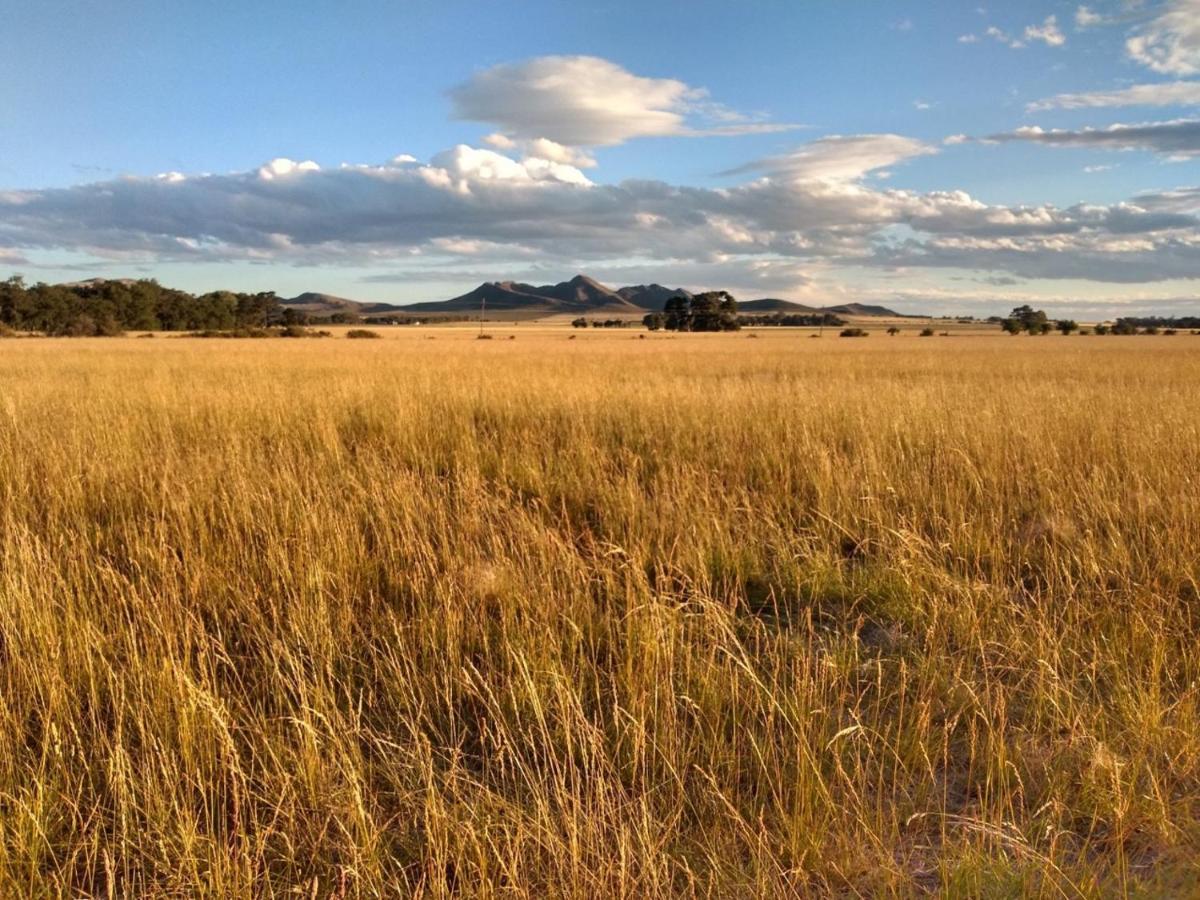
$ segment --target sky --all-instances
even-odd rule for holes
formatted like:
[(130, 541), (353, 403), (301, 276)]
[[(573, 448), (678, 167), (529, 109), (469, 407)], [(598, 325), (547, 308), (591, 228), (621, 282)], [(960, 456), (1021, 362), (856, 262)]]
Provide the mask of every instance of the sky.
[(95, 277), (148, 277), (188, 290), (319, 291), (359, 300), (401, 303), (449, 298), (489, 279), (553, 283), (583, 272), (613, 286), (648, 282), (821, 304), (868, 301), (915, 313), (997, 315), (1025, 302), (1080, 317), (1200, 313), (1200, 0), (922, 2), (639, 0), (228, 2), (224, 0), (0, 0), (0, 274), (53, 283)]

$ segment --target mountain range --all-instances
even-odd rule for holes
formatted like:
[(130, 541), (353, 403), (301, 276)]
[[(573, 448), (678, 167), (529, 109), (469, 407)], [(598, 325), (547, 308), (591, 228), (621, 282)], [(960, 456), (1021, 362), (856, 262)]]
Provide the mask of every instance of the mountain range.
[[(691, 297), (692, 293), (680, 288), (670, 288), (656, 283), (612, 289), (584, 275), (578, 275), (568, 281), (539, 286), (513, 281), (486, 282), (469, 292), (448, 300), (399, 305), (384, 303), (364, 303), (330, 295), (310, 292), (280, 301), (284, 306), (315, 315), (347, 313), (365, 317), (402, 314), (451, 315), (476, 314), (530, 318), (561, 314), (586, 315), (639, 316), (651, 311), (661, 311), (668, 300), (675, 297)], [(857, 316), (898, 316), (886, 307), (855, 304), (815, 307), (780, 299), (767, 298), (739, 302), (739, 311), (746, 313), (788, 313), (800, 314), (829, 313)]]

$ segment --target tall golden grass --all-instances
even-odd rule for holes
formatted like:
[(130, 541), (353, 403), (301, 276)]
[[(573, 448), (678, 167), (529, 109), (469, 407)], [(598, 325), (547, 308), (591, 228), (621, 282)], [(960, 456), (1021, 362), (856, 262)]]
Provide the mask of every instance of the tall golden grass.
[(515, 341), (474, 342), (469, 331), (412, 332), (380, 341), (21, 340), (0, 345), (0, 896), (526, 896), (582, 897), (979, 894), (1059, 897), (1188, 893), (1199, 878), (1200, 824), (1200, 338), (801, 339), (789, 335), (653, 337), (525, 332)]

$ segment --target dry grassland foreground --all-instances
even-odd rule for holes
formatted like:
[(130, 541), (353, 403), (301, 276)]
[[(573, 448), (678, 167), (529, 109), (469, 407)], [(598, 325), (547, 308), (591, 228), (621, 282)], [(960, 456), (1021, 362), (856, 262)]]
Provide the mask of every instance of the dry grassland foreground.
[(469, 329), (390, 329), (383, 340), (16, 339), (0, 342), (0, 897), (529, 896), (533, 897), (788, 896), (1189, 896), (1200, 878), (1200, 405), (1200, 338), (1094, 336), (811, 339), (802, 334), (646, 336), (516, 326), (480, 342)]

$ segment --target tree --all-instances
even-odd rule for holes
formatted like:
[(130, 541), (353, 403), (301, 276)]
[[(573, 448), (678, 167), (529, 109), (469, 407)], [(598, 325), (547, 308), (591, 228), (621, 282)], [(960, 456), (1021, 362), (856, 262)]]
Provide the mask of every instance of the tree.
[(588, 322), (586, 318), (582, 317), (575, 318), (577, 319), (572, 320), (571, 325), (575, 328), (585, 328), (588, 326)]
[(710, 332), (739, 330), (740, 326), (736, 300), (724, 290), (698, 294), (690, 297), (673, 297), (667, 300), (660, 318), (651, 318), (657, 314), (645, 316), (642, 323), (655, 331), (655, 324), (668, 330)]
[(644, 326), (653, 331), (661, 330), (665, 326), (666, 316), (662, 313), (648, 313), (642, 320)]
[(1006, 333), (1015, 334), (1023, 331), (1032, 334), (1043, 334), (1050, 330), (1050, 323), (1044, 311), (1034, 309), (1028, 305), (1023, 305), (1012, 310), (1009, 318), (1002, 320), (1001, 326)]
[(664, 321), (663, 325), (667, 330), (678, 331), (691, 331), (691, 320), (689, 298), (682, 296), (668, 298), (664, 306)]
[(892, 326), (887, 329), (887, 334), (890, 336), (894, 336), (900, 333), (901, 329), (895, 326)]
[(1067, 319), (1069, 320), (1059, 320), (1055, 323), (1055, 327), (1064, 335), (1068, 335), (1073, 332), (1079, 330), (1079, 326), (1076, 321)]

